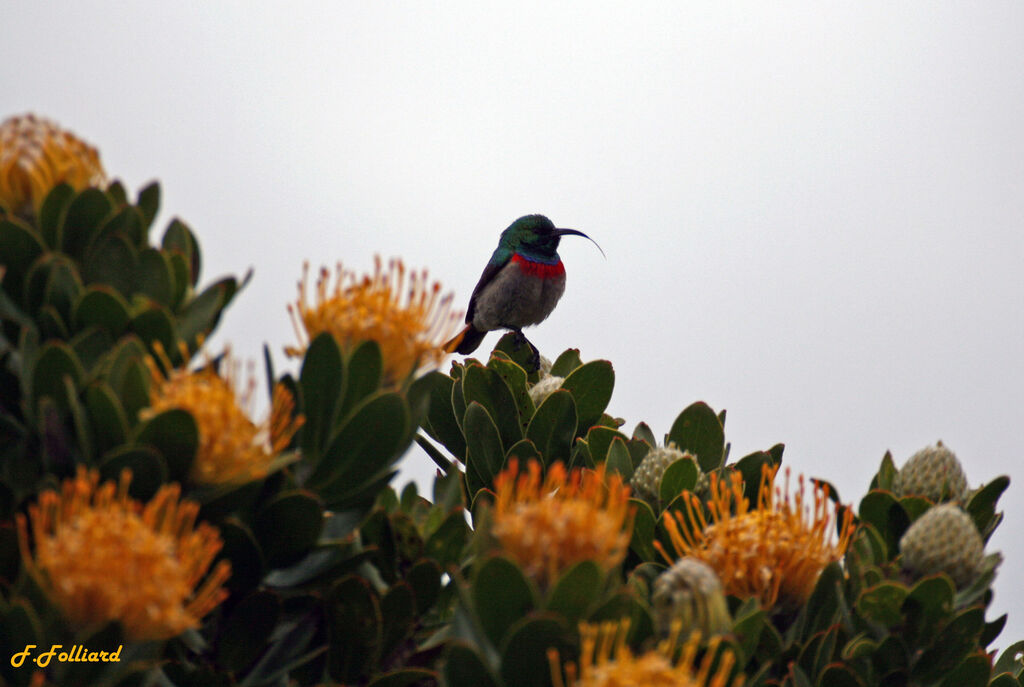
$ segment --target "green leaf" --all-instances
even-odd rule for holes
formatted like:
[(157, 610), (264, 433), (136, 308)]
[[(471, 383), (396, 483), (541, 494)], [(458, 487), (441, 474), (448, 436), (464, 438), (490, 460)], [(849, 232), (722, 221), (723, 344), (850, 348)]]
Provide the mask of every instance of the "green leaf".
[(894, 582), (884, 582), (863, 591), (856, 600), (855, 607), (860, 615), (873, 622), (889, 627), (896, 627), (902, 620), (901, 607), (908, 594), (907, 586)]
[(752, 503), (756, 503), (762, 477), (763, 465), (772, 466), (776, 465), (771, 454), (763, 451), (756, 451), (744, 457), (731, 466), (742, 474), (744, 485), (744, 496)]
[(113, 337), (119, 337), (127, 327), (131, 317), (128, 304), (119, 292), (105, 285), (95, 284), (88, 287), (82, 292), (73, 306), (71, 321), (75, 329), (84, 329), (91, 326), (102, 327)]
[(501, 556), (494, 556), (484, 561), (474, 577), (470, 591), (472, 601), (482, 629), (495, 647), (501, 646), (508, 630), (515, 622), (536, 608), (536, 593), (529, 582), (515, 563)]
[(721, 466), (724, 455), (724, 431), (721, 421), (711, 408), (702, 402), (695, 402), (681, 412), (674, 422), (667, 438), (675, 443), (680, 450), (687, 451), (696, 456), (700, 469), (707, 473)]
[(91, 371), (106, 355), (114, 345), (114, 340), (106, 330), (96, 327), (90, 327), (82, 330), (71, 338), (68, 342), (85, 369)]
[(548, 655), (549, 648), (557, 650), (562, 657), (572, 656), (573, 645), (570, 639), (569, 629), (560, 617), (543, 615), (523, 618), (510, 629), (508, 638), (502, 650), (501, 667), (501, 674), (507, 687), (543, 687), (551, 684), (551, 671)]
[(612, 442), (607, 452), (607, 456), (605, 462), (609, 473), (616, 472), (620, 474), (626, 484), (631, 478), (634, 471), (628, 447), (625, 442), (621, 437), (615, 437)]
[(119, 206), (128, 204), (127, 194), (125, 189), (120, 180), (115, 180), (106, 187), (106, 192), (111, 198), (115, 206)]
[(806, 604), (807, 614), (806, 628), (808, 632), (814, 633), (822, 631), (840, 621), (842, 612), (848, 607), (844, 592), (844, 572), (838, 561), (832, 561), (823, 569)]
[(63, 251), (69, 255), (79, 257), (84, 255), (86, 248), (113, 210), (112, 202), (106, 193), (96, 188), (87, 188), (80, 192), (69, 205), (60, 232), (56, 235)]
[(307, 460), (315, 466), (319, 463), (333, 428), (344, 380), (345, 371), (340, 350), (333, 337), (328, 333), (321, 333), (310, 344), (305, 353), (299, 377), (299, 398), (301, 411), (305, 417), (305, 423), (300, 430), (300, 444)]
[(996, 661), (992, 672), (996, 674), (1003, 673), (1010, 673), (1014, 675), (1019, 675), (1024, 668), (1024, 641), (1018, 641), (1005, 648)]
[(554, 376), (568, 377), (573, 371), (582, 365), (582, 361), (580, 357), (578, 349), (567, 349), (554, 360), (550, 373)]
[(838, 637), (839, 625), (831, 625), (830, 627), (813, 635), (811, 639), (806, 642), (798, 658), (798, 664), (815, 684), (826, 667), (832, 660)]
[(328, 670), (332, 678), (343, 683), (359, 682), (362, 677), (368, 674), (378, 660), (383, 639), (383, 620), (379, 598), (367, 581), (360, 577), (348, 575), (333, 584), (326, 598), (329, 642)]
[(152, 498), (162, 485), (167, 482), (168, 470), (163, 457), (155, 450), (147, 446), (130, 447), (126, 446), (108, 453), (100, 466), (100, 473), (103, 480), (118, 480), (123, 469), (130, 469), (132, 476), (129, 491), (132, 497), (142, 501), (147, 501)]
[(600, 589), (604, 578), (602, 570), (594, 561), (580, 561), (567, 570), (555, 583), (548, 596), (546, 610), (559, 614), (573, 624), (585, 619), (588, 608), (599, 598)]
[(333, 435), (319, 464), (306, 484), (318, 490), (332, 509), (340, 510), (346, 498), (357, 492), (360, 486), (388, 471), (407, 446), (403, 443), (409, 419), (407, 406), (401, 395), (393, 392), (380, 392), (362, 401)]
[(658, 444), (657, 440), (649, 426), (643, 422), (639, 422), (633, 433), (633, 438), (641, 440), (647, 443), (651, 447), (656, 447)]
[(171, 269), (173, 290), (170, 306), (173, 311), (177, 312), (182, 305), (185, 298), (189, 293), (190, 281), (189, 268), (185, 258), (181, 255), (176, 253), (172, 253), (166, 256)]
[(423, 616), (434, 604), (440, 595), (442, 569), (435, 560), (421, 559), (411, 567), (406, 577), (415, 597), (417, 613)]
[(463, 642), (453, 642), (448, 644), (442, 670), (445, 679), (445, 683), (451, 687), (461, 686), (486, 687), (498, 687), (498, 680), (471, 646)]
[(957, 666), (942, 679), (938, 687), (986, 687), (989, 683), (991, 669), (988, 656), (982, 650), (969, 655)]
[(158, 182), (154, 181), (141, 189), (138, 195), (136, 204), (140, 212), (147, 227), (151, 226), (159, 209), (160, 203), (160, 187)]
[(227, 560), (231, 563), (232, 573), (226, 584), (233, 596), (246, 590), (254, 588), (264, 576), (264, 558), (255, 537), (250, 529), (235, 517), (230, 517), (217, 523), (223, 544), (218, 560)]
[(910, 590), (901, 610), (905, 615), (906, 634), (911, 642), (927, 643), (937, 629), (945, 623), (953, 612), (955, 591), (952, 581), (945, 575), (932, 575), (917, 581)]
[(178, 334), (175, 328), (174, 320), (170, 313), (165, 308), (154, 305), (142, 311), (133, 317), (130, 324), (132, 329), (151, 350), (155, 350), (154, 346), (155, 342), (159, 342), (172, 362), (176, 364), (181, 363), (181, 355), (178, 349)]
[(424, 428), (431, 437), (445, 446), (452, 455), (461, 459), (465, 459), (466, 444), (458, 421), (453, 411), (451, 399), (454, 380), (450, 377), (440, 374), (433, 377), (433, 385), (431, 389), (427, 422)]
[(600, 419), (611, 398), (615, 379), (612, 364), (604, 359), (589, 362), (576, 368), (564, 379), (561, 388), (569, 391), (573, 396), (576, 405), (578, 417), (578, 426), (580, 430), (588, 429)]
[(116, 289), (124, 296), (130, 298), (134, 291), (134, 277), (137, 270), (138, 258), (136, 249), (125, 236), (118, 234), (94, 240), (86, 251), (82, 264), (82, 276), (86, 284), (106, 284)]
[(761, 609), (755, 600), (751, 599), (736, 610), (732, 631), (738, 639), (744, 656), (752, 657), (757, 648), (762, 633), (767, 622), (767, 614), (765, 610)]
[(383, 361), (379, 345), (376, 341), (368, 340), (359, 343), (347, 357), (345, 368), (346, 381), (345, 392), (338, 415), (339, 420), (344, 419), (351, 410), (361, 401), (380, 388), (383, 372)]
[[(629, 455), (625, 442), (626, 438), (624, 434), (615, 429), (598, 425), (590, 427), (586, 435), (586, 442), (595, 463), (607, 462), (610, 447), (614, 439), (619, 438), (622, 443), (622, 448), (626, 450), (627, 460)], [(630, 460), (629, 472), (626, 475), (626, 480), (632, 473), (632, 464)]]
[(894, 463), (891, 452), (887, 451), (882, 460), (878, 471), (871, 484), (871, 490), (876, 488), (888, 491), (892, 491), (893, 482), (898, 471)]
[(888, 551), (892, 556), (898, 549), (898, 542), (911, 523), (906, 512), (897, 500), (890, 493), (882, 491), (871, 491), (860, 501), (858, 513), (861, 519), (873, 525), (884, 540)]
[(521, 366), (509, 360), (493, 355), (488, 362), (487, 367), (497, 373), (511, 391), (517, 408), (520, 422), (520, 437), (525, 430), (527, 425), (535, 410), (534, 403), (530, 397), (527, 385), (527, 374)]
[(32, 369), (30, 385), (27, 389), (32, 408), (36, 408), (41, 397), (52, 397), (63, 410), (67, 410), (66, 389), (63, 377), (68, 376), (77, 390), (82, 382), (85, 372), (73, 350), (66, 344), (56, 341), (50, 341), (43, 345)]
[(187, 477), (197, 453), (199, 444), (199, 433), (197, 425), (192, 415), (183, 409), (170, 409), (153, 416), (141, 426), (136, 440), (138, 444), (150, 446), (160, 452), (168, 465), (169, 480), (183, 482)]
[(70, 322), (73, 303), (77, 300), (84, 288), (75, 264), (65, 256), (55, 253), (49, 253), (37, 260), (29, 270), (25, 282), (24, 304), (29, 312), (36, 312), (45, 305), (51, 306), (59, 313), (62, 322)]
[(129, 422), (133, 425), (138, 421), (140, 411), (148, 406), (150, 402), (149, 393), (149, 374), (142, 362), (132, 361), (126, 368), (123, 375), (120, 393), (120, 399)]
[(698, 468), (694, 461), (687, 457), (675, 461), (666, 468), (662, 477), (659, 490), (661, 504), (667, 504), (685, 491), (693, 491), (696, 485), (698, 477)]
[(477, 403), (485, 409), (498, 430), (504, 449), (510, 448), (513, 444), (523, 438), (518, 407), (512, 392), (498, 373), (486, 367), (474, 363), (467, 365), (462, 380), (463, 394), (468, 406)]
[(411, 588), (407, 583), (400, 581), (387, 590), (381, 598), (380, 604), (383, 624), (381, 655), (388, 655), (398, 647), (400, 643), (411, 635), (417, 623), (415, 598)]
[(179, 220), (175, 219), (169, 223), (162, 239), (161, 244), (164, 250), (173, 255), (179, 255), (186, 263), (188, 268), (187, 277), (188, 283), (193, 285), (198, 282), (199, 267), (198, 243), (190, 229)]
[(236, 292), (241, 288), (232, 276), (221, 280), (208, 287), (181, 309), (178, 325), (181, 338), (189, 344), (190, 350), (195, 350), (197, 340), (200, 335), (205, 336), (212, 332), (219, 320), (221, 313), (231, 300)]
[(108, 384), (98, 380), (86, 387), (83, 396), (86, 410), (93, 432), (97, 452), (101, 454), (125, 442), (128, 432), (128, 422), (123, 407)]
[(175, 292), (173, 270), (169, 261), (164, 254), (154, 248), (148, 248), (140, 252), (136, 278), (138, 291), (166, 307), (171, 307)]
[(46, 241), (48, 247), (56, 249), (58, 245), (58, 235), (68, 208), (76, 194), (75, 190), (67, 183), (62, 182), (53, 188), (45, 198), (39, 213), (39, 229), (41, 237)]
[(467, 482), (471, 493), (475, 493), (480, 488), (490, 487), (494, 479), (503, 467), (505, 455), (499, 431), (487, 410), (479, 403), (474, 401), (468, 404), (463, 421), (467, 440), (466, 463)]
[(635, 511), (634, 523), (630, 547), (642, 560), (647, 561), (659, 560), (659, 556), (653, 544), (655, 539), (656, 517), (650, 505), (639, 499), (631, 498), (630, 502)]
[(505, 461), (506, 463), (513, 458), (516, 458), (521, 466), (526, 466), (532, 459), (542, 464), (542, 457), (537, 449), (531, 441), (527, 439), (523, 439), (512, 446), (506, 453)]
[(556, 461), (568, 462), (572, 442), (577, 426), (577, 416), (575, 403), (571, 394), (562, 388), (551, 393), (536, 411), (527, 428), (526, 437), (531, 440), (543, 456), (545, 465), (550, 465)]
[(243, 598), (232, 610), (225, 620), (218, 635), (217, 654), (217, 663), (228, 671), (241, 672), (254, 663), (262, 652), (277, 623), (281, 613), (281, 603), (276, 594), (266, 591), (257, 591)]
[(911, 672), (911, 678), (927, 683), (941, 679), (958, 665), (969, 653), (978, 649), (978, 639), (984, 628), (984, 610), (979, 607), (971, 607), (961, 612), (941, 630), (931, 648), (925, 650), (915, 663)]
[(0, 264), (4, 265), (3, 286), (5, 291), (10, 293), (15, 302), (21, 303), (24, 285), (25, 276), (30, 266), (46, 251), (46, 247), (36, 234), (20, 222), (4, 218), (0, 223)]
[(1009, 485), (1009, 478), (1004, 475), (993, 480), (973, 494), (968, 501), (965, 510), (971, 516), (983, 538), (987, 542), (995, 528), (996, 521), (996, 506), (1001, 495)]

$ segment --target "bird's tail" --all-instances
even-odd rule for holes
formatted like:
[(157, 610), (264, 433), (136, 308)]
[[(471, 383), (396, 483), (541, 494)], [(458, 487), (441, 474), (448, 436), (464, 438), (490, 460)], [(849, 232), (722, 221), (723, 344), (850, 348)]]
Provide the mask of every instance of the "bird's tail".
[(467, 324), (458, 334), (445, 344), (445, 351), (449, 353), (453, 352), (463, 355), (467, 355), (475, 351), (482, 341), (487, 332), (474, 328), (472, 324)]

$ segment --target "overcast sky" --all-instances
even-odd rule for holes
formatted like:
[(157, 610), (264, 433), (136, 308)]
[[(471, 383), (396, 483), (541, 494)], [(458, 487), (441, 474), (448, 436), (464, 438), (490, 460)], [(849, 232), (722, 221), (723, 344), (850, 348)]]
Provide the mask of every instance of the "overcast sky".
[[(1011, 612), (998, 647), (1024, 638), (1024, 554), (1013, 546), (1024, 523), (1021, 436), (1024, 389), (1024, 276), (1024, 4), (992, 0), (987, 2), (701, 3), (428, 3), (8, 2), (0, 51), (0, 117), (30, 111), (48, 116), (100, 148), (107, 171), (136, 190), (155, 177), (164, 184), (160, 229), (175, 215), (194, 227), (204, 250), (204, 282), (255, 268), (255, 278), (231, 308), (216, 340), (256, 361), (265, 341), (277, 354), (294, 339), (284, 305), (294, 299), (303, 261), (371, 270), (375, 252), (428, 268), (464, 306), (501, 230), (519, 215), (538, 211), (599, 241), (607, 260), (588, 242), (568, 237), (560, 250), (568, 272), (567, 292), (551, 319), (527, 334), (548, 357), (577, 346), (585, 359), (609, 358), (618, 375), (610, 412), (627, 419), (626, 432), (643, 419), (661, 436), (681, 409), (697, 399), (729, 412), (725, 431), (735, 457), (785, 441), (785, 460), (794, 470), (833, 481), (845, 502), (860, 500), (887, 449), (900, 465), (917, 449), (941, 439), (959, 455), (974, 486), (1006, 473), (1014, 481), (1000, 503), (1008, 516), (989, 547), (1005, 554), (990, 619)], [(429, 476), (434, 465), (418, 451), (406, 458), (404, 479)]]

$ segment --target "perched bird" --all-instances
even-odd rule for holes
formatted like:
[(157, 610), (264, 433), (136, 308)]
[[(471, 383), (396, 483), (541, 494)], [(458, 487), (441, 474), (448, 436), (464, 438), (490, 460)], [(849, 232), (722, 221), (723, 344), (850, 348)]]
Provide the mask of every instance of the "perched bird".
[(589, 236), (577, 230), (558, 228), (545, 216), (534, 214), (518, 218), (503, 233), (471, 296), (466, 316), (467, 326), (446, 345), (446, 349), (464, 355), (473, 352), (479, 345), (488, 331), (506, 329), (516, 333), (517, 338), (528, 343), (533, 351), (535, 362), (539, 365), (539, 353), (522, 335), (521, 328), (540, 323), (550, 315), (565, 290), (565, 270), (557, 250), (562, 235), (578, 235), (593, 241)]

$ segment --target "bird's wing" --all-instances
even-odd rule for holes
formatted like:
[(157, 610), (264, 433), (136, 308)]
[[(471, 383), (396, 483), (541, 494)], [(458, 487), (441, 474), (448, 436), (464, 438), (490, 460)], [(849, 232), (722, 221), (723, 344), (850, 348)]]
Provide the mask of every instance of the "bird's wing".
[(472, 323), (475, 312), (476, 302), (479, 295), (483, 289), (497, 274), (507, 263), (508, 259), (502, 262), (489, 262), (483, 271), (479, 280), (472, 293), (466, 315), (465, 322)]

